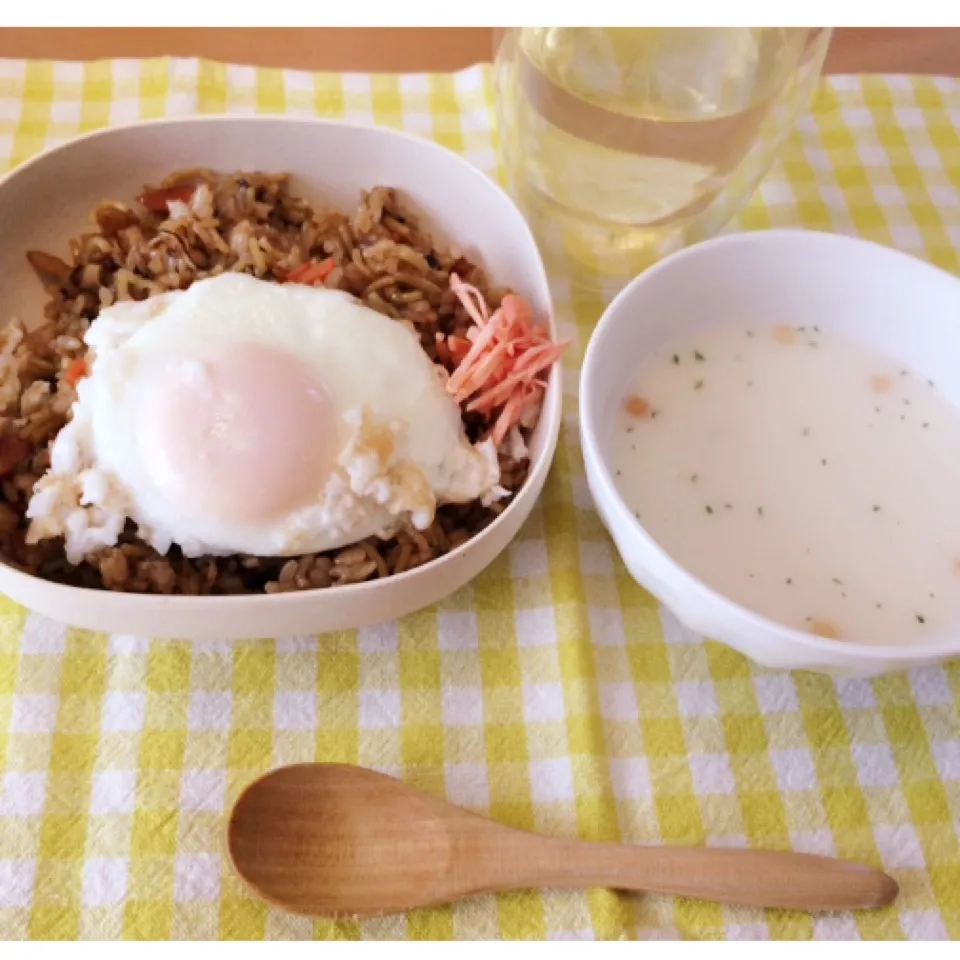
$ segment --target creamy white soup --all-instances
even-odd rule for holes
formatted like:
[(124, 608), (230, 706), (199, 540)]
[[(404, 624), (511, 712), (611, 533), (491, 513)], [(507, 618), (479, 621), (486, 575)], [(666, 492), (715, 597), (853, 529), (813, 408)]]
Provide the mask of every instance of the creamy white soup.
[(960, 412), (929, 382), (867, 347), (811, 327), (720, 327), (664, 350), (641, 365), (618, 411), (612, 438), (612, 463), (621, 495), (647, 531), (673, 559), (715, 591), (775, 621), (830, 638), (880, 644), (917, 643), (937, 639), (960, 625)]

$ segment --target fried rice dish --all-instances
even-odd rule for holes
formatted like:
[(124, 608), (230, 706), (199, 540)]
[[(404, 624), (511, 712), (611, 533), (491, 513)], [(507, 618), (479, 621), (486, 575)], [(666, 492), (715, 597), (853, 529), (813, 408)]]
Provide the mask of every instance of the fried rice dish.
[[(334, 587), (395, 575), (422, 565), (465, 544), (501, 513), (524, 483), (529, 465), (528, 443), (539, 416), (549, 372), (566, 345), (550, 339), (546, 318), (536, 318), (524, 298), (499, 286), (456, 248), (439, 243), (422, 229), (417, 214), (392, 188), (379, 186), (364, 193), (352, 214), (312, 204), (292, 191), (288, 176), (261, 172), (223, 173), (199, 169), (177, 171), (130, 202), (105, 201), (92, 210), (92, 230), (70, 240), (67, 258), (35, 249), (25, 253), (47, 296), (43, 318), (17, 317), (0, 331), (0, 557), (9, 565), (47, 580), (86, 588), (145, 593), (207, 595), (272, 593)], [(55, 443), (78, 409), (78, 392), (101, 355), (87, 343), (102, 313), (125, 303), (150, 301), (233, 272), (270, 284), (295, 284), (338, 291), (414, 333), (450, 400), (459, 407), (464, 442), (494, 449), (498, 495), (464, 502), (438, 502), (425, 519), (407, 510), (390, 529), (329, 550), (270, 556), (247, 553), (193, 555), (176, 541), (165, 545), (128, 517), (109, 543), (78, 555), (66, 548), (75, 515), (58, 526), (45, 525), (36, 499), (58, 467)]]

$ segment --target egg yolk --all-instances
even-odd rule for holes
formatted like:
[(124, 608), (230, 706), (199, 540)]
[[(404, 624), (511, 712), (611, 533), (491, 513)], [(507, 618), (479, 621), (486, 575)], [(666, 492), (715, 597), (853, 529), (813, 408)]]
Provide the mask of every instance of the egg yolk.
[(148, 398), (140, 440), (153, 483), (164, 498), (188, 511), (197, 510), (231, 523), (252, 524), (268, 522), (317, 500), (325, 485), (335, 451), (336, 433), (329, 396), (308, 365), (282, 350), (256, 343), (216, 344), (197, 355), (166, 363)]

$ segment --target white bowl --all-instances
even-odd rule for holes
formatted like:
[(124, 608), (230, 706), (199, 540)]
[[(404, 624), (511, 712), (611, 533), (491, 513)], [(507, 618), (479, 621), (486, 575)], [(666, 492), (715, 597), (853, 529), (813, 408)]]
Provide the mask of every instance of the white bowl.
[(952, 403), (960, 406), (960, 280), (907, 255), (868, 242), (822, 233), (798, 231), (771, 231), (731, 235), (700, 244), (665, 259), (631, 282), (607, 308), (591, 340), (583, 366), (580, 401), (581, 437), (589, 486), (599, 512), (632, 576), (668, 607), (690, 629), (726, 644), (770, 667), (820, 670), (838, 675), (868, 675), (937, 661), (960, 653), (960, 624), (954, 637), (923, 645), (881, 646), (823, 639), (768, 620), (714, 592), (676, 563), (648, 534), (620, 498), (609, 467), (609, 434), (614, 412), (639, 364), (647, 355), (674, 340), (744, 317), (769, 317), (769, 324), (801, 325), (813, 322), (898, 359), (924, 377), (933, 378)]
[[(102, 199), (133, 200), (145, 182), (155, 182), (177, 169), (201, 166), (228, 171), (247, 169), (290, 173), (295, 192), (351, 211), (358, 202), (361, 189), (391, 185), (406, 193), (435, 233), (476, 257), (497, 285), (509, 285), (529, 299), (538, 315), (552, 319), (550, 290), (540, 255), (524, 219), (502, 189), (461, 157), (433, 143), (398, 132), (329, 121), (265, 117), (195, 117), (107, 129), (67, 143), (22, 165), (0, 182), (0, 326), (16, 315), (26, 324), (42, 322), (43, 291), (23, 255), (30, 248), (66, 253), (68, 239), (89, 228), (88, 212)], [(524, 486), (494, 523), (457, 550), (422, 567), (382, 580), (322, 590), (272, 595), (197, 597), (124, 594), (62, 586), (31, 576), (0, 563), (0, 591), (41, 614), (87, 629), (146, 636), (205, 639), (300, 635), (360, 627), (404, 615), (442, 599), (476, 576), (507, 546), (527, 518), (545, 482), (558, 436), (561, 414), (560, 365), (553, 369), (540, 422), (531, 443), (531, 470)]]

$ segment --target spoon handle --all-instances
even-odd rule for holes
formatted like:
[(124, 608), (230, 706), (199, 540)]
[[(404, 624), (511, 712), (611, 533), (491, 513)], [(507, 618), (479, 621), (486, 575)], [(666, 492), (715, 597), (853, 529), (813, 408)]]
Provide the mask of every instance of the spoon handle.
[(549, 840), (544, 844), (532, 843), (529, 851), (524, 851), (526, 869), (536, 873), (536, 886), (572, 887), (601, 886), (617, 889), (682, 896), (718, 902), (760, 907), (823, 910), (870, 908), (889, 905), (898, 894), (898, 884), (885, 873), (858, 863), (803, 853), (712, 848), (636, 846)]

